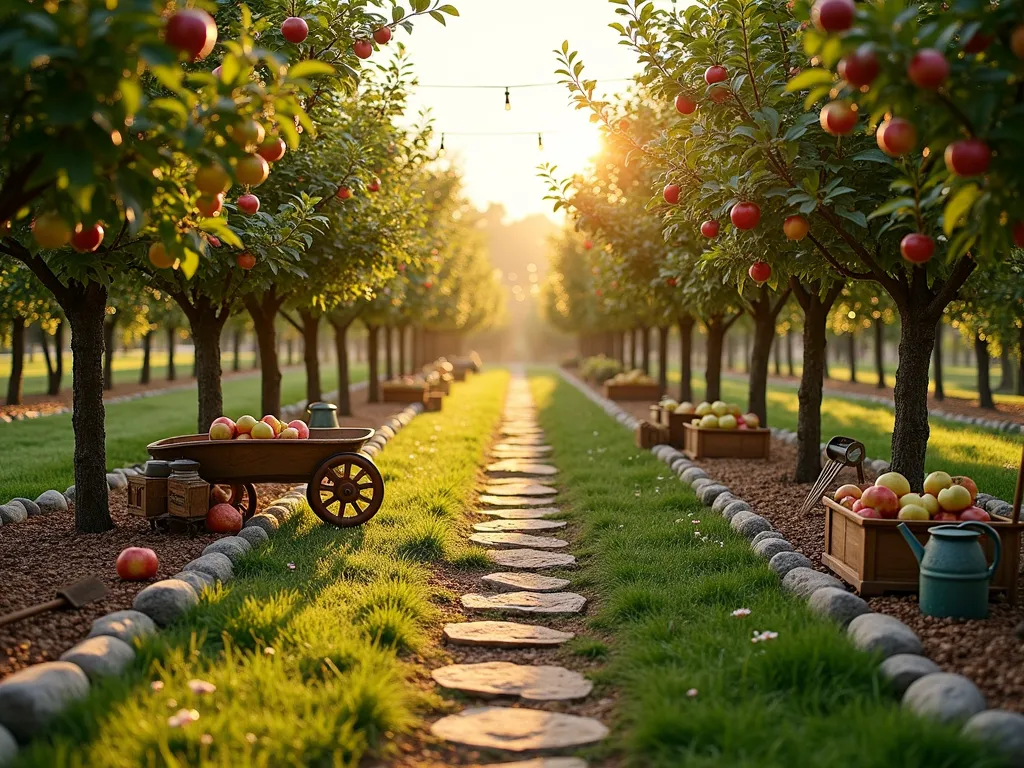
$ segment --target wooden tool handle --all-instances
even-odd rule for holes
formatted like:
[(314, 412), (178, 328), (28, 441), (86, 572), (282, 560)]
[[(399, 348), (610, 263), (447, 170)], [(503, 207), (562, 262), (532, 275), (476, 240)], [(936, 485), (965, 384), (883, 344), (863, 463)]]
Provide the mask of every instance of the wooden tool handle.
[(28, 607), (0, 617), (0, 626), (6, 625), (45, 612), (63, 607), (66, 603), (65, 599), (61, 598), (57, 598), (48, 602)]

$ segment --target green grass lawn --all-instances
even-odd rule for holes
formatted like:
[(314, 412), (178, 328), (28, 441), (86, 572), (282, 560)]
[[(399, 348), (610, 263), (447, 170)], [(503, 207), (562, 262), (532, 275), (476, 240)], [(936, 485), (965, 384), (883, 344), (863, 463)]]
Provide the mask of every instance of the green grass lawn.
[[(1021, 437), (973, 426), (969, 426), (933, 417), (930, 421), (931, 431), (926, 466), (928, 471), (943, 470), (953, 475), (966, 475), (975, 480), (982, 491), (1012, 502), (1017, 469), (1021, 460)], [(889, 460), (891, 456), (891, 438), (894, 420), (893, 410), (885, 406), (853, 400), (838, 394), (826, 392), (822, 406), (822, 439), (827, 440), (836, 435), (851, 436), (863, 442), (870, 457)], [(798, 401), (796, 387), (775, 383), (768, 387), (768, 425), (793, 430), (797, 429)], [(745, 406), (747, 401), (747, 383), (723, 377), (722, 392), (724, 399)], [(704, 391), (704, 380), (695, 378), (693, 382), (695, 398), (702, 399)], [(678, 374), (669, 388), (677, 387)]]
[[(571, 518), (581, 526), (575, 549), (581, 568), (573, 574), (574, 586), (594, 596), (586, 628), (575, 642), (576, 652), (605, 662), (596, 676), (597, 697), (618, 692), (614, 728), (608, 744), (596, 750), (595, 757), (642, 768), (793, 768), (797, 766), (856, 766), (860, 768), (946, 768), (1002, 765), (981, 746), (963, 740), (953, 728), (935, 725), (902, 712), (876, 671), (877, 659), (854, 649), (836, 627), (812, 614), (803, 602), (782, 593), (778, 579), (721, 517), (700, 505), (692, 492), (649, 453), (637, 451), (630, 435), (557, 375), (545, 374), (530, 379), (542, 422), (561, 472), (557, 481)], [(779, 633), (776, 639), (752, 644), (753, 631)], [(746, 618), (731, 615), (739, 607), (752, 611)]]
[[(480, 563), (465, 543), (463, 515), (473, 497), (478, 469), (499, 417), (509, 375), (495, 370), (456, 385), (444, 412), (417, 416), (377, 458), (387, 486), (382, 510), (362, 528), (339, 529), (324, 525), (308, 511), (285, 524), (270, 544), (250, 553), (235, 567), (236, 579), (205, 598), (184, 622), (145, 642), (128, 676), (107, 681), (55, 723), (50, 738), (27, 749), (15, 764), (18, 768), (178, 766), (330, 766), (354, 768), (367, 758), (384, 765), (397, 736), (409, 730), (436, 697), (417, 684), (416, 654), (428, 645), (428, 628), (437, 624), (437, 605), (458, 599), (430, 584), (431, 564)], [(181, 708), (197, 710), (199, 719), (180, 728), (170, 727), (167, 719)], [(195, 678), (214, 684), (217, 691), (197, 695), (188, 686)], [(152, 681), (162, 681), (163, 690), (152, 690)]]
[[(73, 483), (73, 436), (70, 413), (0, 425), (0, 497), (7, 499), (18, 496), (34, 498), (43, 491), (51, 489), (63, 490)], [(195, 389), (187, 389), (148, 398), (113, 404), (106, 406), (106, 443), (108, 468), (134, 464), (147, 459), (146, 445), (155, 440), (174, 435), (195, 433), (198, 408)], [(235, 417), (247, 412), (260, 417), (260, 377), (254, 376), (223, 381), (225, 409), (228, 415)], [(305, 372), (299, 368), (284, 371), (282, 383), (282, 404), (288, 404), (305, 398)], [(334, 365), (322, 368), (323, 388), (327, 392), (336, 387), (337, 377)], [(358, 364), (352, 368), (353, 382), (366, 379), (366, 365)]]

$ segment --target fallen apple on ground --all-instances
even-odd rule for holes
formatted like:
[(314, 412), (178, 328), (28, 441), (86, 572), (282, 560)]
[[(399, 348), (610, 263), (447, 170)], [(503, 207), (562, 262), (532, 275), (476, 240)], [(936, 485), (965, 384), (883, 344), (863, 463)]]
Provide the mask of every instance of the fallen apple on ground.
[(206, 527), (210, 532), (219, 533), (234, 534), (241, 530), (243, 523), (242, 515), (235, 507), (226, 503), (219, 503), (210, 508), (206, 517)]
[(132, 581), (148, 580), (155, 577), (159, 567), (158, 557), (152, 549), (139, 547), (130, 547), (123, 550), (116, 559), (116, 571), (121, 580)]

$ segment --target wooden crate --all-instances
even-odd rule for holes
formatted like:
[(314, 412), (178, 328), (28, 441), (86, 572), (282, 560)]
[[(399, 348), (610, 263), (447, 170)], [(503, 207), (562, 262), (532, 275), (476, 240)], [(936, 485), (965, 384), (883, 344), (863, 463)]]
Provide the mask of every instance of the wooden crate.
[(642, 449), (646, 450), (660, 444), (666, 444), (668, 440), (668, 428), (646, 421), (641, 421), (637, 428), (635, 433), (637, 446)]
[[(939, 521), (906, 521), (862, 517), (827, 497), (822, 497), (825, 508), (825, 545), (821, 559), (826, 566), (866, 597), (881, 595), (888, 592), (917, 593), (919, 588), (919, 566), (916, 558), (896, 526), (904, 521), (923, 545), (929, 538), (928, 529), (933, 526), (954, 523)], [(1008, 518), (992, 516), (991, 526), (999, 532), (1002, 545), (1002, 560), (991, 582), (992, 592), (1006, 592), (1011, 602), (1016, 601), (1023, 523), (1014, 523)], [(988, 559), (992, 558), (992, 547), (987, 537), (981, 537), (980, 541)]]
[(682, 451), (691, 459), (710, 458), (728, 458), (765, 459), (769, 458), (771, 433), (767, 428), (726, 430), (701, 428), (690, 422), (682, 424), (684, 430)]
[(425, 411), (432, 412), (438, 412), (442, 411), (444, 395), (440, 392), (430, 392), (425, 402)]
[(642, 401), (656, 400), (660, 398), (661, 392), (658, 384), (617, 384), (605, 383), (603, 389), (605, 398), (617, 401)]
[(127, 511), (132, 514), (146, 518), (152, 518), (167, 514), (167, 478), (146, 477), (142, 475), (128, 475), (127, 504)]
[(428, 390), (426, 386), (417, 386), (386, 383), (381, 385), (381, 393), (383, 402), (406, 403), (425, 402)]
[(684, 425), (699, 421), (701, 417), (694, 414), (678, 414), (674, 413), (664, 413), (662, 418), (668, 422), (667, 425), (669, 429), (669, 444), (679, 449), (683, 449), (685, 444), (685, 430)]
[(436, 392), (444, 396), (450, 395), (451, 381), (442, 379), (438, 382), (430, 384), (429, 389), (430, 393), (432, 394)]

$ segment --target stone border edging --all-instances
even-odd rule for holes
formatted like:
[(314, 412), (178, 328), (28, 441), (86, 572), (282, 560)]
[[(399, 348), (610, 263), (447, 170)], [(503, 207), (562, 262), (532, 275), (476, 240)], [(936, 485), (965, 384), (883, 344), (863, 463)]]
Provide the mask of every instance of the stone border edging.
[[(962, 675), (946, 673), (924, 655), (920, 639), (908, 626), (894, 617), (872, 612), (865, 600), (847, 590), (845, 584), (833, 576), (813, 569), (811, 561), (774, 530), (768, 520), (754, 513), (749, 503), (733, 495), (725, 484), (713, 479), (677, 449), (668, 445), (656, 445), (650, 451), (694, 490), (702, 503), (728, 520), (732, 529), (747, 539), (754, 551), (768, 560), (769, 568), (779, 576), (783, 589), (806, 600), (812, 611), (835, 621), (859, 650), (883, 655), (880, 671), (901, 698), (901, 706), (919, 715), (944, 723), (962, 725), (962, 733), (989, 743), (1017, 764), (1024, 763), (1024, 715), (1007, 710), (987, 709), (985, 697), (973, 682)], [(596, 393), (576, 376), (560, 368), (561, 376), (627, 429), (634, 431), (640, 422), (613, 402)], [(785, 430), (775, 430), (776, 437), (781, 433), (796, 435)]]
[[(60, 660), (32, 665), (0, 681), (0, 768), (10, 763), (17, 755), (18, 747), (44, 731), (51, 720), (73, 702), (88, 695), (92, 681), (121, 673), (135, 660), (134, 639), (152, 634), (175, 622), (199, 603), (201, 593), (219, 583), (226, 583), (234, 578), (233, 564), (246, 553), (276, 534), (281, 525), (304, 507), (306, 484), (299, 484), (247, 521), (238, 534), (217, 539), (173, 577), (147, 585), (135, 595), (131, 609), (112, 612), (95, 620), (86, 638), (61, 655)], [(360, 452), (372, 460), (398, 432), (425, 410), (423, 404), (415, 403), (408, 406), (381, 426)], [(63, 499), (59, 492), (47, 491), (42, 495), (55, 494)]]

